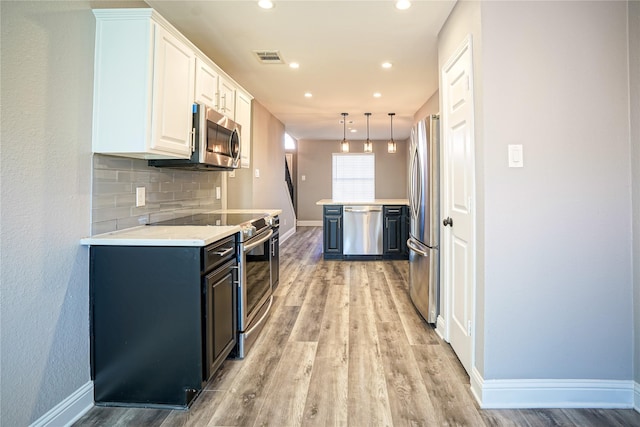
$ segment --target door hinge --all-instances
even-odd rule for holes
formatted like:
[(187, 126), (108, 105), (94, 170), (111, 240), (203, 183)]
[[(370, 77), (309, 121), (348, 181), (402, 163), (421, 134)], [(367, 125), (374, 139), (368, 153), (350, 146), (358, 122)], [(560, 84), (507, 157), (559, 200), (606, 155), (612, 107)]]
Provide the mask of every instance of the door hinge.
[(468, 320), (467, 325), (467, 332), (468, 336), (471, 336), (472, 332), (472, 325), (471, 320)]

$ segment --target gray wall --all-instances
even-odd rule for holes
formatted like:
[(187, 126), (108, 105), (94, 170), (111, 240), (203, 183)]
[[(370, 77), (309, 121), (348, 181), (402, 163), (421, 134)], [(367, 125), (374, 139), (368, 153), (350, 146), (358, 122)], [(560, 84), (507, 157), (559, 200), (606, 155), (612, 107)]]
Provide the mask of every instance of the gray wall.
[[(237, 170), (234, 178), (228, 178), (228, 208), (273, 209), (281, 209), (280, 222), (280, 234), (284, 235), (295, 227), (295, 215), (285, 181), (285, 172), (284, 125), (258, 102), (254, 100), (252, 104), (252, 141), (251, 168)], [(256, 168), (259, 172), (259, 178), (255, 175)]]
[[(339, 152), (339, 142), (332, 140), (298, 140), (297, 180), (298, 202), (297, 212), (299, 221), (322, 221), (322, 206), (317, 206), (316, 202), (321, 199), (332, 199), (332, 153)], [(397, 151), (394, 155), (387, 152), (387, 141), (373, 141), (373, 152), (376, 158), (376, 174), (375, 178), (376, 192), (375, 197), (380, 199), (407, 198), (407, 141), (397, 141)], [(358, 141), (350, 140), (350, 152), (354, 153), (363, 152), (364, 141)], [(302, 174), (307, 178), (304, 182), (301, 178)]]
[[(631, 379), (633, 349), (630, 168), (629, 113), (627, 49), (627, 4), (622, 2), (482, 2), (484, 141), (485, 246), (485, 379), (513, 378)], [(524, 169), (507, 169), (507, 144), (524, 144)]]
[[(635, 340), (634, 377), (636, 383), (640, 383), (640, 2), (631, 0), (628, 4), (629, 10), (629, 47), (630, 65), (629, 72), (630, 80), (629, 84), (630, 89), (631, 149), (633, 209), (633, 240), (634, 284), (634, 334)], [(636, 402), (636, 407), (640, 407), (640, 402)]]
[(0, 426), (27, 426), (81, 387), (90, 380), (89, 362), (88, 252), (78, 241), (90, 233), (91, 145), (94, 40), (95, 23), (88, 1), (58, 2), (17, 2), (1, 1), (0, 6), (2, 39), (1, 82), (1, 125), (2, 129), (0, 249), (1, 253), (0, 318), (1, 326), (1, 389)]
[[(200, 172), (151, 167), (146, 160), (133, 159), (95, 154), (93, 158), (92, 193), (92, 235), (136, 226), (172, 218), (188, 215), (196, 211), (218, 209), (222, 208), (222, 199), (216, 199), (216, 187), (221, 187), (224, 172), (212, 171)], [(136, 187), (145, 187), (145, 206), (135, 207)]]
[[(627, 45), (627, 5), (623, 2), (467, 2), (458, 4), (441, 35), (441, 65), (468, 32), (473, 33), (476, 110), (476, 151), (478, 202), (478, 272), (476, 366), (485, 379), (632, 379), (633, 329), (632, 308), (631, 187)], [(506, 164), (507, 144), (524, 144), (524, 169), (509, 169)]]

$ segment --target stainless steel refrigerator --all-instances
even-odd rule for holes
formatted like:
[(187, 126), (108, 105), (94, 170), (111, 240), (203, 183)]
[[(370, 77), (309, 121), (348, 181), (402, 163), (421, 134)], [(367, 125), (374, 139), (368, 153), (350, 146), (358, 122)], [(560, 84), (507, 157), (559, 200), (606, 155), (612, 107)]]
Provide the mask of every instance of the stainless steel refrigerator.
[(408, 243), (409, 251), (409, 295), (416, 308), (425, 320), (430, 323), (435, 323), (439, 312), (439, 215), (439, 116), (433, 115), (418, 122), (412, 130), (409, 157), (409, 190), (410, 212), (410, 230)]

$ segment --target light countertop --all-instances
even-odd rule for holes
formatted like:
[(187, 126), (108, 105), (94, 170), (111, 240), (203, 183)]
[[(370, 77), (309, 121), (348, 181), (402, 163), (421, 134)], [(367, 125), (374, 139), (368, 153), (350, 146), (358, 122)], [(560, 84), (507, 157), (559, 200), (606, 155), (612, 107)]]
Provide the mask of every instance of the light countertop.
[(147, 226), (145, 225), (92, 236), (81, 239), (81, 245), (88, 245), (131, 246), (205, 246), (236, 233), (240, 231), (240, 226)]
[[(84, 238), (79, 241), (83, 245), (136, 246), (205, 246), (241, 231), (240, 226), (182, 226), (170, 225), (166, 226), (158, 225), (143, 225)], [(211, 213), (266, 213), (270, 215), (279, 215), (282, 211), (278, 209), (231, 209), (211, 211)]]
[(382, 205), (409, 205), (409, 199), (376, 199), (365, 201), (338, 201), (330, 199), (322, 199), (318, 201), (317, 200), (316, 205), (348, 205), (352, 206), (357, 205), (375, 205), (373, 206)]

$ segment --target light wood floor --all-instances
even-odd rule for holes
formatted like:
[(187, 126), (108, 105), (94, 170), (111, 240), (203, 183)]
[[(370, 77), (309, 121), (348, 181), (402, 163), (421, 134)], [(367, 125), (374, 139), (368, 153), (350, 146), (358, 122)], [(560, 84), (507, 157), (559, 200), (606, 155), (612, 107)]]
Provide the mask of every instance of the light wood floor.
[(300, 227), (295, 235), (281, 246), (281, 277), (270, 319), (259, 339), (244, 360), (227, 360), (188, 411), (95, 407), (79, 420), (74, 426), (364, 426), (640, 426), (640, 415), (633, 410), (565, 409), (535, 410), (480, 410), (469, 390), (469, 379), (453, 352), (417, 314), (407, 295), (408, 262), (404, 261), (323, 261), (321, 227)]

